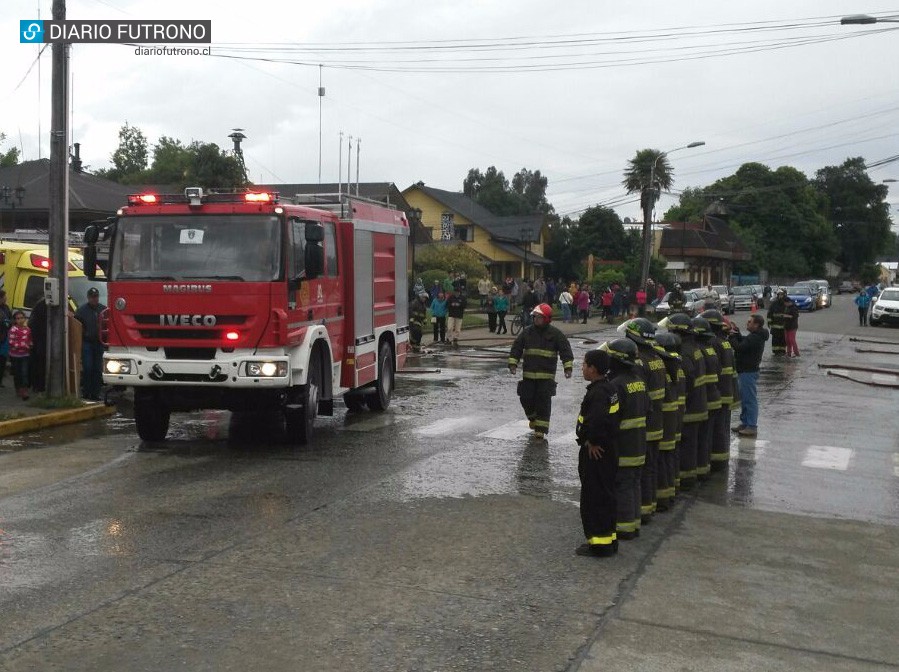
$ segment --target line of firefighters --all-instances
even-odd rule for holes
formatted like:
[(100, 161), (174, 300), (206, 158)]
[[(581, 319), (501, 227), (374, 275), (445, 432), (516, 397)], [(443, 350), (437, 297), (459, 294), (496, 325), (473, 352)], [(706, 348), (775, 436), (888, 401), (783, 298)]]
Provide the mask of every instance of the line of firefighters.
[(583, 366), (585, 379), (591, 381), (578, 418), (577, 435), (580, 446), (579, 469), (582, 484), (581, 517), (587, 541), (577, 553), (607, 557), (617, 552), (618, 540), (634, 539), (657, 511), (668, 511), (676, 494), (710, 478), (713, 472), (726, 472), (729, 458), (731, 409), (740, 403), (733, 349), (727, 337), (731, 327), (718, 310), (708, 310), (695, 318), (675, 313), (660, 323), (668, 332), (656, 334), (656, 325), (643, 318), (635, 318), (618, 327), (624, 337), (603, 344), (598, 350), (587, 353)]

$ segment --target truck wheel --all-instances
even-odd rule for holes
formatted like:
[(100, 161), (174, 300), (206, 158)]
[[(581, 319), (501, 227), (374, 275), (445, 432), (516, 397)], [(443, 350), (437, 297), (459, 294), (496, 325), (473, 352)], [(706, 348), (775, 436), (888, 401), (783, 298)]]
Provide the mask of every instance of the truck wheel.
[(311, 359), (309, 372), (306, 384), (300, 388), (299, 397), (299, 408), (285, 408), (285, 421), (287, 435), (290, 441), (302, 444), (308, 444), (312, 439), (315, 420), (317, 416), (322, 377), (321, 372), (321, 362), (316, 349)]
[(375, 393), (366, 397), (366, 401), (370, 409), (374, 411), (383, 411), (387, 409), (390, 403), (395, 383), (395, 366), (392, 351), (389, 345), (385, 342), (380, 345), (378, 357), (378, 375), (375, 387)]
[(137, 433), (142, 440), (154, 442), (164, 440), (168, 431), (170, 418), (170, 411), (161, 401), (157, 395), (149, 394), (135, 394), (134, 410)]

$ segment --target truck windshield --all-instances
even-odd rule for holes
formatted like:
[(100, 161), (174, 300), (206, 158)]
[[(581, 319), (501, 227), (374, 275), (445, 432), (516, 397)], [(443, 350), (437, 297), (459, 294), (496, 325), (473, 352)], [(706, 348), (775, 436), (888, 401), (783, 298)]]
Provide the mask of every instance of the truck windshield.
[(110, 280), (144, 279), (169, 279), (179, 281), (193, 279), (251, 281), (271, 281), (281, 278), (281, 229), (279, 219), (271, 215), (199, 215), (186, 215), (124, 217), (119, 220), (111, 253)]

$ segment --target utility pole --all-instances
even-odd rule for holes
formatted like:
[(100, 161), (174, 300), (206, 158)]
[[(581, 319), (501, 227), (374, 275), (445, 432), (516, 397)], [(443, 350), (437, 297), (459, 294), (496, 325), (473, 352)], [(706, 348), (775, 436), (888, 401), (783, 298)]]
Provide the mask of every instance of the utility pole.
[[(47, 304), (48, 328), (48, 362), (47, 393), (50, 398), (64, 396), (67, 391), (68, 347), (67, 328), (68, 293), (67, 285), (68, 207), (68, 170), (67, 166), (68, 150), (68, 44), (52, 43), (52, 82), (51, 91), (52, 109), (51, 114), (49, 192), (49, 249), (51, 266), (48, 277), (56, 283), (56, 305)], [(52, 15), (54, 21), (64, 21), (66, 17), (65, 0), (53, 0)]]
[(359, 196), (359, 165), (361, 145), (361, 138), (357, 136), (356, 141), (356, 178), (356, 195)]

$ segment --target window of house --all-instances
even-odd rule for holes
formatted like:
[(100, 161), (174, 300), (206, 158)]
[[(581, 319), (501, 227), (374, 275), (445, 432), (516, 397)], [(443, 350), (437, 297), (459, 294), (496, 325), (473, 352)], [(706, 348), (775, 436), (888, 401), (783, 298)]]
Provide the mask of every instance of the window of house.
[(455, 226), (455, 235), (456, 239), (466, 242), (473, 242), (474, 238), (473, 231), (473, 227), (469, 226)]

